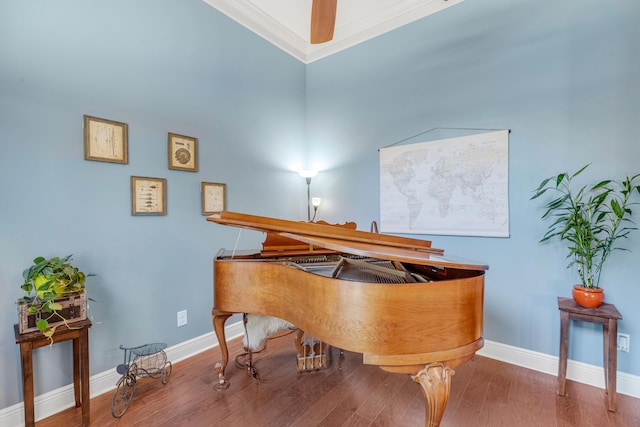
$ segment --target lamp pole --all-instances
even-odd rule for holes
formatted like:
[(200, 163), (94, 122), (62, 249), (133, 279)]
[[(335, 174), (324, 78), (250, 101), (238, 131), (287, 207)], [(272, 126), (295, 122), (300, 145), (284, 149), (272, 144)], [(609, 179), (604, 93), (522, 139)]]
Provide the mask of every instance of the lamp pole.
[(298, 172), (301, 177), (305, 178), (307, 186), (307, 205), (308, 217), (308, 221), (311, 221), (311, 206), (310, 187), (311, 179), (319, 173), (315, 170), (300, 170)]
[(310, 208), (311, 203), (310, 194), (310, 187), (311, 177), (306, 177), (307, 189), (307, 203), (308, 217), (308, 221), (312, 220), (311, 219)]

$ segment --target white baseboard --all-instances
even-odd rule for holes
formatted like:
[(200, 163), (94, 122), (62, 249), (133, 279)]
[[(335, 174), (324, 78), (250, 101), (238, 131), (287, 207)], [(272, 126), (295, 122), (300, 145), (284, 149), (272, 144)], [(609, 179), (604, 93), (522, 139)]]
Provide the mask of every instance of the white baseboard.
[[(559, 357), (485, 340), (485, 346), (476, 354), (552, 375), (557, 377)], [(568, 359), (567, 366), (567, 378), (575, 381), (604, 389), (604, 368)], [(617, 371), (617, 392), (640, 399), (640, 376)]]
[[(558, 367), (558, 357), (485, 340), (485, 347), (478, 352), (479, 355), (556, 376)], [(71, 384), (35, 397), (35, 415), (36, 421), (43, 419), (63, 410), (74, 406), (73, 384)], [(165, 349), (169, 361), (176, 363), (218, 345), (216, 335), (212, 332), (190, 340)], [(569, 359), (567, 370), (567, 378), (576, 381), (604, 389), (604, 372), (602, 367), (575, 361)], [(113, 390), (120, 376), (116, 373), (115, 368), (95, 375), (90, 378), (91, 398)], [(22, 402), (0, 410), (0, 427), (9, 427), (24, 426), (24, 411)], [(640, 399), (640, 376), (617, 372), (617, 392)], [(237, 322), (225, 328), (227, 339), (231, 339), (243, 334), (242, 322)]]

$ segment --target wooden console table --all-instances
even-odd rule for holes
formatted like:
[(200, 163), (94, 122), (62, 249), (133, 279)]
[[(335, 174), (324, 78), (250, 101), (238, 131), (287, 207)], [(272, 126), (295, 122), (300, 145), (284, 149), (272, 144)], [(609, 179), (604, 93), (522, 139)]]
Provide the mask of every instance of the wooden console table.
[(580, 306), (571, 298), (558, 297), (558, 309), (560, 310), (561, 320), (560, 348), (558, 382), (558, 394), (564, 397), (566, 393), (566, 379), (569, 333), (569, 320), (579, 320), (603, 325), (603, 359), (605, 378), (605, 387), (608, 397), (608, 411), (616, 411), (616, 386), (617, 364), (617, 321), (623, 318), (614, 305), (605, 303), (596, 308), (588, 308)]
[[(89, 364), (89, 349), (88, 330), (92, 325), (89, 319), (77, 322), (73, 322), (71, 330), (63, 325), (58, 327), (53, 335), (54, 344), (68, 340), (73, 340), (73, 363), (75, 407), (82, 407), (82, 421), (84, 426), (89, 426), (90, 422)], [(35, 425), (34, 404), (33, 368), (32, 350), (49, 345), (51, 341), (39, 331), (20, 334), (16, 323), (14, 329), (16, 343), (20, 345), (25, 423), (25, 427), (31, 427)]]

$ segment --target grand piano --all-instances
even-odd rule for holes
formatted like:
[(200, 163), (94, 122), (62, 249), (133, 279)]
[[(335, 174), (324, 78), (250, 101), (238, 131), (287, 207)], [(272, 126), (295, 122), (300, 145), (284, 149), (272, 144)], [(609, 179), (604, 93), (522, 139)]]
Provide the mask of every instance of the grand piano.
[(224, 374), (229, 359), (224, 329), (225, 321), (235, 313), (249, 313), (273, 316), (287, 321), (314, 337), (334, 347), (363, 354), (363, 363), (377, 366), (386, 371), (408, 374), (421, 386), (426, 405), (426, 427), (439, 426), (449, 397), (453, 368), (471, 359), (482, 346), (484, 275), (489, 266), (445, 256), (443, 249), (432, 248), (430, 241), (359, 231), (354, 228), (309, 222), (298, 222), (224, 211), (206, 218), (213, 223), (256, 230), (297, 243), (280, 250), (273, 250), (263, 244), (263, 251), (219, 251), (214, 261), (214, 307), (212, 311), (213, 326), (221, 347), (222, 361), (218, 366), (219, 388), (223, 389), (228, 383)]

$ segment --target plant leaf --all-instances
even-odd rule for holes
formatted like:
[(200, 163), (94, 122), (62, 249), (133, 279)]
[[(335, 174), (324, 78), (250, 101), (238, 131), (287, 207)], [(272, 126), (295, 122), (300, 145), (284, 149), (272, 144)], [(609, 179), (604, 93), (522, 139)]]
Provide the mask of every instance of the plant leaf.
[(53, 301), (49, 303), (49, 308), (52, 310), (62, 310), (62, 305)]
[(48, 321), (44, 319), (38, 319), (36, 323), (37, 328), (42, 332), (44, 332), (48, 327)]
[(611, 202), (611, 207), (613, 211), (618, 218), (622, 218), (624, 215), (624, 211), (619, 204), (616, 199), (612, 199)]
[(588, 164), (584, 166), (579, 170), (573, 174), (573, 178), (574, 177), (578, 175), (583, 172), (586, 168), (590, 166), (590, 164)]
[(591, 191), (593, 191), (606, 186), (607, 185), (612, 181), (610, 180), (605, 180), (600, 182), (591, 188)]

